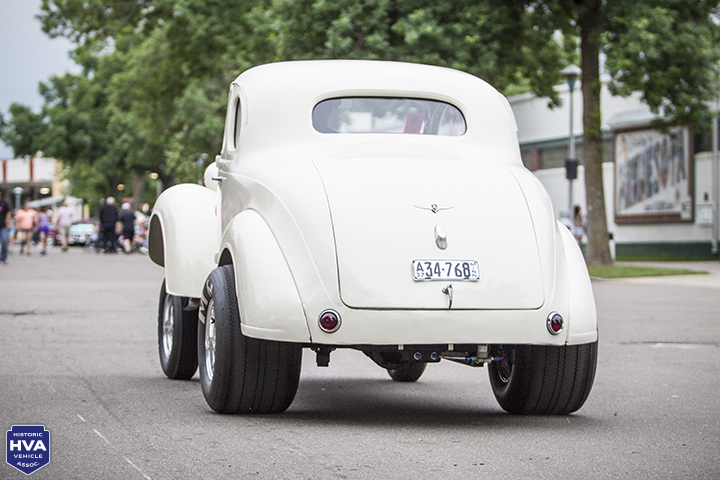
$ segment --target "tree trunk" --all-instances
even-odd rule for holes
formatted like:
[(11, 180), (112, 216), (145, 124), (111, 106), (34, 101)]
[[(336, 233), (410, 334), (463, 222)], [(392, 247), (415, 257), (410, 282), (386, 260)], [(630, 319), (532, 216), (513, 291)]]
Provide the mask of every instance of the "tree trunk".
[(609, 247), (607, 223), (605, 209), (602, 167), (602, 137), (600, 99), (601, 87), (599, 67), (599, 42), (597, 24), (600, 14), (601, 2), (596, 0), (588, 2), (580, 14), (581, 52), (582, 72), (581, 76), (583, 100), (583, 153), (582, 158), (585, 170), (585, 177), (588, 241), (585, 255), (588, 265), (612, 264)]
[(133, 195), (132, 198), (132, 205), (134, 210), (139, 211), (141, 206), (142, 194), (143, 196), (145, 185), (145, 172), (139, 172), (132, 168), (131, 172), (131, 183)]

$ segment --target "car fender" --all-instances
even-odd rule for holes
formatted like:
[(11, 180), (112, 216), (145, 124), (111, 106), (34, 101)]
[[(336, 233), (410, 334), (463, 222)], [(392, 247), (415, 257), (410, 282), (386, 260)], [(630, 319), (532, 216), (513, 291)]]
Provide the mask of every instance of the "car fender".
[(559, 233), (562, 248), (564, 252), (567, 281), (567, 323), (568, 327), (566, 344), (570, 345), (590, 343), (598, 340), (596, 307), (590, 279), (584, 257), (575, 239), (567, 228), (557, 221), (557, 229)]
[(255, 210), (244, 210), (232, 219), (225, 230), (222, 240), (220, 264), (232, 262), (234, 266), (238, 304), (241, 321), (242, 333), (249, 337), (271, 340), (297, 342), (311, 342), (310, 335), (303, 306), (292, 273), (277, 241), (266, 221)]
[(205, 279), (216, 266), (216, 256), (220, 242), (220, 222), (217, 210), (217, 192), (195, 184), (181, 184), (172, 187), (162, 193), (155, 204), (150, 222), (148, 240), (148, 252), (152, 261), (165, 268), (166, 290), (173, 295), (196, 298), (200, 298)]

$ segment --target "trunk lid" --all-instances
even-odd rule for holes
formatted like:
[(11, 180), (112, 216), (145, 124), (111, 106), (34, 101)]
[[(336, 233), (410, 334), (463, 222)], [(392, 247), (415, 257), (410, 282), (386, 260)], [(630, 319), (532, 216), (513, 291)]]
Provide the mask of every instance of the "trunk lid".
[[(341, 298), (348, 307), (367, 309), (448, 309), (449, 295), (442, 291), (451, 283), (453, 287), (453, 309), (538, 309), (545, 302), (539, 254), (533, 225), (523, 193), (507, 166), (486, 164), (479, 160), (410, 158), (349, 158), (333, 159), (327, 158), (314, 161), (326, 190), (334, 230)], [(418, 260), (474, 260), (478, 262), (480, 279), (476, 281), (445, 280), (437, 281), (414, 281), (412, 262)], [(441, 250), (436, 244), (436, 226), (447, 235), (447, 249)], [(439, 209), (434, 213), (431, 205), (436, 205)]]

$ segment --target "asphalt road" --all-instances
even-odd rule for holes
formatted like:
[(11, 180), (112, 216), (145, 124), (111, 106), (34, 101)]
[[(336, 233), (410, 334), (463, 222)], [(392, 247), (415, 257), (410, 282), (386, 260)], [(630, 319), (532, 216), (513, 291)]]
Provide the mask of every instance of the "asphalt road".
[[(198, 381), (172, 381), (165, 378), (159, 366), (156, 333), (157, 299), (163, 272), (143, 255), (99, 255), (73, 248), (67, 255), (53, 249), (47, 257), (11, 255), (9, 265), (0, 265), (0, 425), (5, 431), (18, 424), (42, 424), (52, 432), (52, 463), (31, 475), (38, 479), (222, 479), (269, 478), (292, 479), (576, 478), (720, 478), (720, 269), (712, 263), (713, 275), (664, 279), (594, 281), (601, 333), (598, 369), (594, 388), (585, 406), (574, 415), (558, 417), (511, 416), (501, 411), (492, 394), (486, 371), (446, 362), (431, 366), (416, 384), (393, 383), (385, 372), (357, 351), (333, 352), (329, 368), (316, 368), (308, 351), (296, 399), (287, 412), (272, 416), (224, 416), (213, 413), (205, 404)], [(27, 478), (4, 462), (0, 467), (1, 479)]]

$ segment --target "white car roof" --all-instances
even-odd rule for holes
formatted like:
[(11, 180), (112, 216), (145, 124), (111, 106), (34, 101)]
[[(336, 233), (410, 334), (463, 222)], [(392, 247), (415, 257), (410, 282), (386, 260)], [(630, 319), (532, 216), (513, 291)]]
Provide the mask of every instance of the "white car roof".
[[(321, 101), (329, 98), (361, 96), (421, 98), (448, 102), (459, 108), (467, 122), (467, 131), (463, 136), (450, 139), (433, 136), (412, 135), (419, 142), (452, 142), (488, 152), (495, 152), (497, 159), (509, 163), (521, 163), (517, 138), (517, 126), (508, 102), (498, 91), (484, 81), (470, 74), (447, 68), (409, 63), (359, 60), (316, 60), (272, 63), (251, 68), (236, 78), (231, 89), (231, 95), (240, 95), (242, 108), (241, 143), (248, 147), (270, 147), (289, 142), (337, 142), (351, 134), (321, 134), (312, 128), (312, 109)], [(386, 134), (369, 134), (389, 137), (385, 141), (397, 141), (398, 135)]]

